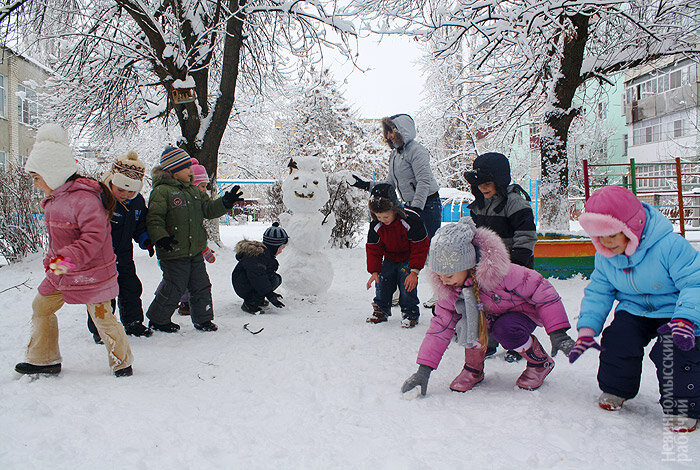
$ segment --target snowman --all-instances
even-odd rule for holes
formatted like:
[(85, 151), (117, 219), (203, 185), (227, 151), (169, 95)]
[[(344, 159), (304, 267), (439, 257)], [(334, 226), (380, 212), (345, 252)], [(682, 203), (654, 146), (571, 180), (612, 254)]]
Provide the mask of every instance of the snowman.
[(280, 214), (280, 222), (289, 235), (288, 245), (280, 257), (280, 269), (286, 289), (304, 296), (323, 294), (328, 290), (333, 278), (333, 270), (329, 259), (325, 253), (332, 229), (335, 225), (335, 218), (332, 212), (326, 218), (320, 211), (329, 199), (326, 177), (321, 168), (319, 159), (315, 157), (300, 157), (290, 162), (290, 173), (282, 184), (282, 195), (285, 206), (291, 213)]

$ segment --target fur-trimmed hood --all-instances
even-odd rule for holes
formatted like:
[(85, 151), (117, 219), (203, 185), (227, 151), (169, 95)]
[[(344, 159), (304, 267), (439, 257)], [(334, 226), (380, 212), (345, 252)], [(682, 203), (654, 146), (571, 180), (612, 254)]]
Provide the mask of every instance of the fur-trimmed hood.
[[(502, 239), (493, 231), (485, 227), (479, 227), (476, 231), (472, 243), (476, 249), (477, 262), (476, 267), (476, 279), (480, 289), (488, 291), (492, 290), (500, 284), (509, 272), (511, 263), (509, 253)], [(443, 284), (437, 274), (428, 268), (426, 268), (430, 279), (436, 292), (440, 298), (448, 297), (455, 288)], [(471, 283), (468, 278), (467, 283)]]
[(236, 253), (236, 259), (240, 260), (245, 257), (252, 257), (259, 256), (265, 253), (267, 248), (262, 242), (251, 240), (247, 240), (245, 239), (238, 242), (235, 247)]

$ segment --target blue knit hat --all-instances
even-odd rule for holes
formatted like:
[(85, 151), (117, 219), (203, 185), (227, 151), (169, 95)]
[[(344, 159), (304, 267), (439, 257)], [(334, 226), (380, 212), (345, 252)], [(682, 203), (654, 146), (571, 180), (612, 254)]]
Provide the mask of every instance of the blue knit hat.
[(171, 173), (175, 173), (179, 171), (187, 168), (192, 165), (192, 160), (189, 154), (183, 149), (176, 147), (167, 147), (161, 155), (160, 164), (161, 162), (162, 169)]
[(286, 245), (289, 239), (287, 232), (283, 228), (279, 227), (279, 222), (274, 222), (271, 227), (265, 230), (263, 237), (263, 243), (267, 245), (273, 246), (277, 246)]

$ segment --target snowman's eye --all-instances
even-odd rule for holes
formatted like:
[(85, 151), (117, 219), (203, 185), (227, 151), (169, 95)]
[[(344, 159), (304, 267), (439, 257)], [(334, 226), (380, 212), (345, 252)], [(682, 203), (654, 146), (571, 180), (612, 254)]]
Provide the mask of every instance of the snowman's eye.
[(299, 180), (299, 178), (300, 177), (296, 176), (294, 178), (295, 182), (297, 180)]
[(320, 183), (316, 180), (313, 181), (314, 185), (318, 185)]

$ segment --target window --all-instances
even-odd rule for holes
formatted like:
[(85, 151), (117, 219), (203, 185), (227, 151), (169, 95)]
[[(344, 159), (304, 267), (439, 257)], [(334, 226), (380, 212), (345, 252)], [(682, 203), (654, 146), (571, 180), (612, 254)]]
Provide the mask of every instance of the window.
[(598, 102), (597, 105), (597, 114), (598, 118), (602, 119), (606, 119), (607, 115), (607, 103), (603, 102)]
[(681, 85), (681, 70), (677, 70), (675, 71), (670, 73), (670, 89), (674, 89), (680, 87)]
[(0, 171), (7, 171), (8, 167), (7, 157), (7, 153), (4, 151), (0, 151)]
[(684, 136), (683, 135), (683, 121), (681, 120), (675, 120), (673, 123), (673, 137), (675, 138)]
[(34, 126), (36, 125), (38, 114), (38, 105), (36, 92), (32, 89), (18, 83), (18, 90), (17, 94), (18, 100), (18, 113), (19, 121), (25, 125)]
[(623, 137), (623, 155), (627, 155), (628, 154), (629, 142), (628, 134), (624, 134)]
[(7, 94), (6, 90), (7, 84), (7, 79), (4, 75), (0, 75), (0, 117), (5, 118), (7, 117), (6, 110)]

